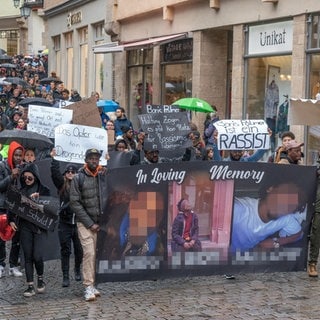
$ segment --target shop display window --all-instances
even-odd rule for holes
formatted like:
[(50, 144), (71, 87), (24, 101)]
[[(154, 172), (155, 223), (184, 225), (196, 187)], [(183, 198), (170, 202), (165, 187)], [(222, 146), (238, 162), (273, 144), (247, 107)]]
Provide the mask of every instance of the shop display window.
[(247, 90), (245, 108), (245, 117), (249, 119), (264, 119), (273, 133), (271, 140), (271, 147), (273, 150), (279, 145), (281, 133), (290, 129), (287, 122), (289, 104), (289, 100), (291, 96), (291, 74), (292, 56), (273, 56), (271, 57), (266, 57), (252, 58), (248, 59), (247, 84)]

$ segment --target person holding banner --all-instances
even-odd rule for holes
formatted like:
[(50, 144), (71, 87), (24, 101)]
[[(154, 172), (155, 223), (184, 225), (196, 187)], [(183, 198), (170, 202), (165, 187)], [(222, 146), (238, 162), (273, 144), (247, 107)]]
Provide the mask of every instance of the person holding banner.
[(244, 251), (258, 247), (266, 249), (276, 249), (280, 247), (297, 241), (301, 239), (303, 234), (301, 223), (303, 219), (303, 213), (307, 204), (307, 197), (302, 187), (295, 182), (287, 181), (278, 176), (267, 182), (259, 191), (259, 198), (241, 197), (234, 198), (232, 234), (231, 245), (232, 251)]
[(77, 224), (80, 241), (83, 249), (83, 283), (85, 286), (85, 301), (94, 301), (96, 297), (100, 296), (100, 292), (95, 287), (95, 265), (96, 257), (97, 235), (100, 230), (99, 220), (100, 216), (103, 212), (103, 196), (106, 197), (102, 189), (106, 183), (104, 180), (106, 176), (106, 170), (99, 163), (102, 153), (101, 151), (94, 148), (86, 150), (85, 157), (85, 165), (79, 169), (78, 174), (72, 179), (70, 191), (70, 207), (72, 211), (76, 213)]
[[(318, 167), (317, 174), (317, 192), (315, 206), (315, 211), (313, 215), (311, 227), (310, 238), (309, 254), (308, 261), (308, 269), (307, 269), (309, 277), (318, 277), (317, 264), (319, 256), (320, 244), (320, 172)], [(318, 160), (319, 164), (320, 160)]]
[[(6, 193), (8, 188), (11, 184), (16, 185), (18, 184), (18, 180), (21, 170), (23, 163), (24, 150), (23, 146), (15, 141), (10, 143), (8, 150), (8, 159), (0, 163), (0, 214), (8, 214), (7, 206), (5, 202), (6, 198)], [(20, 250), (20, 233), (18, 230), (15, 234), (12, 240), (10, 253), (9, 260), (10, 267), (9, 272), (10, 275), (18, 277), (22, 276), (22, 274), (18, 267), (19, 254)], [(0, 279), (4, 273), (6, 254), (6, 242), (0, 239)], [(10, 223), (9, 218), (8, 221)]]
[(72, 244), (74, 249), (74, 256), (75, 264), (74, 268), (75, 278), (76, 281), (81, 281), (80, 267), (83, 259), (83, 250), (79, 239), (77, 226), (75, 220), (75, 213), (70, 208), (70, 190), (71, 182), (77, 172), (77, 168), (72, 164), (68, 164), (65, 169), (62, 175), (59, 162), (53, 158), (56, 154), (54, 148), (50, 154), (52, 158), (51, 167), (51, 178), (58, 191), (60, 199), (59, 219), (58, 232), (60, 244), (61, 260), (61, 267), (63, 276), (62, 287), (70, 287), (69, 271), (70, 261), (70, 256), (72, 252)]
[[(15, 231), (19, 229), (20, 231), (20, 237), (21, 245), (23, 249), (26, 277), (28, 287), (23, 294), (26, 297), (30, 297), (36, 294), (34, 286), (34, 266), (37, 273), (37, 292), (42, 294), (45, 290), (45, 283), (43, 279), (44, 267), (43, 255), (44, 251), (43, 245), (45, 241), (46, 234), (45, 230), (36, 225), (32, 222), (25, 219), (10, 212), (9, 217), (10, 225)], [(21, 195), (26, 197), (37, 203), (41, 196), (50, 196), (50, 190), (41, 183), (39, 170), (36, 164), (32, 163), (24, 167), (20, 175)]]

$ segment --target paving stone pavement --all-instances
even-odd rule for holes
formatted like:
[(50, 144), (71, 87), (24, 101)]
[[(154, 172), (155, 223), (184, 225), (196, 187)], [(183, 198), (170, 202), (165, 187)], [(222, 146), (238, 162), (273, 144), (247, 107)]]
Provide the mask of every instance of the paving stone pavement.
[(305, 272), (273, 273), (237, 274), (235, 280), (228, 280), (220, 275), (163, 279), (154, 281), (115, 282), (99, 284), (98, 288), (103, 295), (94, 302), (85, 302), (83, 298), (83, 287), (81, 282), (77, 282), (71, 277), (71, 286), (67, 288), (62, 288), (61, 281), (60, 260), (54, 260), (45, 262), (45, 270), (46, 292), (29, 298), (22, 297), (25, 286), (25, 276), (17, 278), (8, 275), (8, 271), (0, 280), (0, 320), (49, 320), (86, 319), (90, 320), (107, 319), (118, 320), (137, 319), (141, 320), (158, 319), (178, 320), (183, 319), (204, 319), (227, 320), (239, 319), (254, 320), (320, 320), (320, 281), (316, 278), (309, 278)]

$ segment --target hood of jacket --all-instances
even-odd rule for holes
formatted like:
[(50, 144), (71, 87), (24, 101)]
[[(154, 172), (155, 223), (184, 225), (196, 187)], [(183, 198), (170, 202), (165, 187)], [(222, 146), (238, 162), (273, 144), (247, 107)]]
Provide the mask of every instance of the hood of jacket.
[(25, 150), (23, 146), (17, 142), (16, 141), (12, 141), (9, 146), (8, 152), (8, 156), (7, 160), (10, 168), (12, 170), (15, 166), (14, 162), (13, 157), (15, 150), (20, 149), (23, 151), (23, 155)]
[(24, 188), (26, 185), (24, 177), (23, 177), (25, 172), (29, 172), (33, 174), (35, 178), (34, 184), (32, 185), (36, 184), (40, 185), (41, 184), (40, 179), (40, 173), (37, 165), (33, 163), (29, 163), (31, 164), (26, 165), (23, 169), (21, 173), (20, 178), (21, 187)]

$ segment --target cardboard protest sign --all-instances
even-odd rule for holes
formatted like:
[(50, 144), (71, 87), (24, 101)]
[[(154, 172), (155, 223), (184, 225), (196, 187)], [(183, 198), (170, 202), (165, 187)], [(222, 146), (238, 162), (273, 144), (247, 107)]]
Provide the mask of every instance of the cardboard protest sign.
[(188, 137), (190, 129), (188, 118), (186, 112), (177, 112), (174, 106), (151, 106), (149, 105), (147, 109), (148, 113), (138, 115), (139, 122), (141, 127), (147, 136), (145, 141), (152, 149), (163, 150), (173, 150), (181, 148), (185, 148), (191, 145), (191, 141)]
[(42, 134), (50, 138), (54, 138), (54, 131), (55, 127), (61, 124), (68, 123), (72, 122), (72, 116), (73, 110), (61, 109), (56, 108), (34, 105), (30, 105), (29, 108), (28, 115), (29, 121), (27, 127), (28, 130)]
[(102, 151), (102, 155), (100, 162), (101, 165), (105, 165), (106, 161), (105, 157), (108, 144), (108, 137), (107, 132), (105, 129), (93, 127), (74, 124), (64, 124), (55, 128), (55, 143), (56, 155), (55, 159), (61, 161), (76, 163), (84, 163), (85, 159), (85, 151), (90, 148), (95, 148)]
[(218, 132), (217, 139), (217, 146), (219, 150), (245, 150), (264, 149), (268, 149), (270, 144), (270, 139), (267, 125), (264, 120), (256, 120), (249, 119), (245, 120), (222, 120), (215, 122), (215, 126)]
[(68, 109), (73, 110), (73, 115), (72, 122), (73, 124), (77, 124), (95, 127), (101, 128), (101, 118), (98, 109), (96, 100), (95, 96), (90, 98), (81, 100), (65, 107), (62, 109)]
[(58, 217), (59, 200), (52, 197), (40, 197), (39, 203), (35, 202), (29, 198), (21, 194), (15, 187), (11, 186), (7, 191), (7, 195), (6, 202), (8, 209), (16, 214), (20, 217), (33, 223), (43, 229), (53, 231), (57, 221)]
[(288, 125), (299, 125), (318, 126), (320, 117), (320, 101), (316, 100), (306, 99), (296, 99), (290, 98), (290, 106), (288, 110)]

